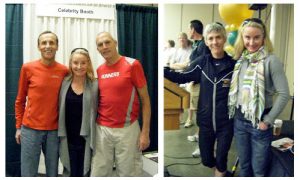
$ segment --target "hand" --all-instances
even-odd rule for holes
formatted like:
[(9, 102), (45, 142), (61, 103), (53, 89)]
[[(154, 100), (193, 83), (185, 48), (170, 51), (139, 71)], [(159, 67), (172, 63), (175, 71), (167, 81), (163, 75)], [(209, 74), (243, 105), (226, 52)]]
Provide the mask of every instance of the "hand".
[(139, 145), (139, 150), (142, 151), (149, 147), (150, 143), (150, 141), (149, 134), (147, 133), (141, 133), (140, 136), (139, 140), (139, 144), (138, 147)]
[(18, 144), (22, 143), (21, 142), (20, 138), (21, 136), (21, 129), (17, 129), (16, 132), (15, 137), (17, 145)]
[(263, 131), (268, 129), (268, 124), (263, 122), (260, 122), (259, 125), (258, 125), (260, 130), (264, 130)]

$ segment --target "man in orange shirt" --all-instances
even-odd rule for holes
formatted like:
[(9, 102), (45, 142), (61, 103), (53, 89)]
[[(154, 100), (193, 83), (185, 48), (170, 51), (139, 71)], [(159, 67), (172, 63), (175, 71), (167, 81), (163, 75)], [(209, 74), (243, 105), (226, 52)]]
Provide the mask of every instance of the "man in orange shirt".
[(68, 70), (64, 65), (60, 64), (55, 61), (55, 56), (58, 49), (58, 36), (50, 31), (45, 31), (38, 36), (38, 48), (41, 53), (41, 58), (37, 60), (24, 64), (21, 69), (19, 81), (18, 92), (15, 104), (16, 124), (16, 128), (17, 128), (15, 137), (18, 144), (21, 144), (21, 176), (37, 176), (38, 172), (39, 161), (41, 149), (43, 152), (45, 157), (46, 171), (46, 176), (57, 176), (58, 172), (58, 142), (59, 142), (57, 134), (58, 124), (58, 96), (61, 84), (64, 77), (68, 72)]

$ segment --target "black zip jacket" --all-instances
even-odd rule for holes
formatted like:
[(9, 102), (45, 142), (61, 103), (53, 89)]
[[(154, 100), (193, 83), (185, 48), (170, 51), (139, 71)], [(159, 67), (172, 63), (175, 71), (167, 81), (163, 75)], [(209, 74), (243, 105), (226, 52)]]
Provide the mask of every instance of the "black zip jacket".
[(212, 129), (215, 133), (217, 129), (226, 127), (228, 125), (232, 125), (232, 122), (229, 120), (227, 102), (231, 79), (235, 62), (229, 55), (225, 54), (223, 58), (217, 60), (213, 58), (211, 54), (204, 55), (199, 57), (192, 62), (187, 68), (184, 72), (177, 72), (173, 71), (168, 68), (164, 68), (164, 76), (168, 79), (174, 82), (181, 84), (193, 81), (196, 83), (200, 83), (200, 90), (198, 106), (197, 113), (197, 125), (200, 127), (201, 131), (212, 131)]

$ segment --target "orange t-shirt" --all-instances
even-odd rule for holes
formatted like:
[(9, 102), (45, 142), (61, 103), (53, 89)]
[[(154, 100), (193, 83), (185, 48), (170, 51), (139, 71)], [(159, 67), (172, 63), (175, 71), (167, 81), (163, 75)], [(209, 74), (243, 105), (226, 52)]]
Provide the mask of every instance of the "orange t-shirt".
[(68, 69), (64, 65), (54, 62), (49, 66), (41, 63), (41, 60), (37, 60), (29, 63), (24, 64), (21, 69), (19, 81), (18, 93), (15, 104), (16, 124), (16, 128), (20, 128), (22, 124), (23, 125), (30, 128), (40, 130), (54, 130), (58, 128), (58, 100), (60, 88), (64, 77), (68, 73)]

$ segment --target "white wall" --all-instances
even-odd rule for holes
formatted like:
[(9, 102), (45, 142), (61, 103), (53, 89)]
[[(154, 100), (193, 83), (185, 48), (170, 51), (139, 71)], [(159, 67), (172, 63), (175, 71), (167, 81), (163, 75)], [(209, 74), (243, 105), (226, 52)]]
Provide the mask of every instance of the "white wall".
[(177, 42), (177, 39), (179, 32), (184, 32), (188, 33), (189, 22), (192, 20), (196, 19), (200, 19), (204, 25), (213, 21), (213, 9), (214, 5), (210, 4), (165, 4), (164, 7), (165, 7), (164, 12), (165, 12), (164, 19), (165, 24), (164, 25), (164, 37), (165, 41), (171, 39)]
[[(174, 4), (167, 4), (169, 5), (165, 5), (164, 18), (164, 29), (163, 27), (164, 33), (164, 37), (165, 41), (169, 40), (170, 39), (174, 40), (176, 44), (176, 42), (179, 32), (183, 31), (182, 30), (181, 23), (182, 25), (182, 5)], [(186, 30), (185, 31), (186, 33)]]

